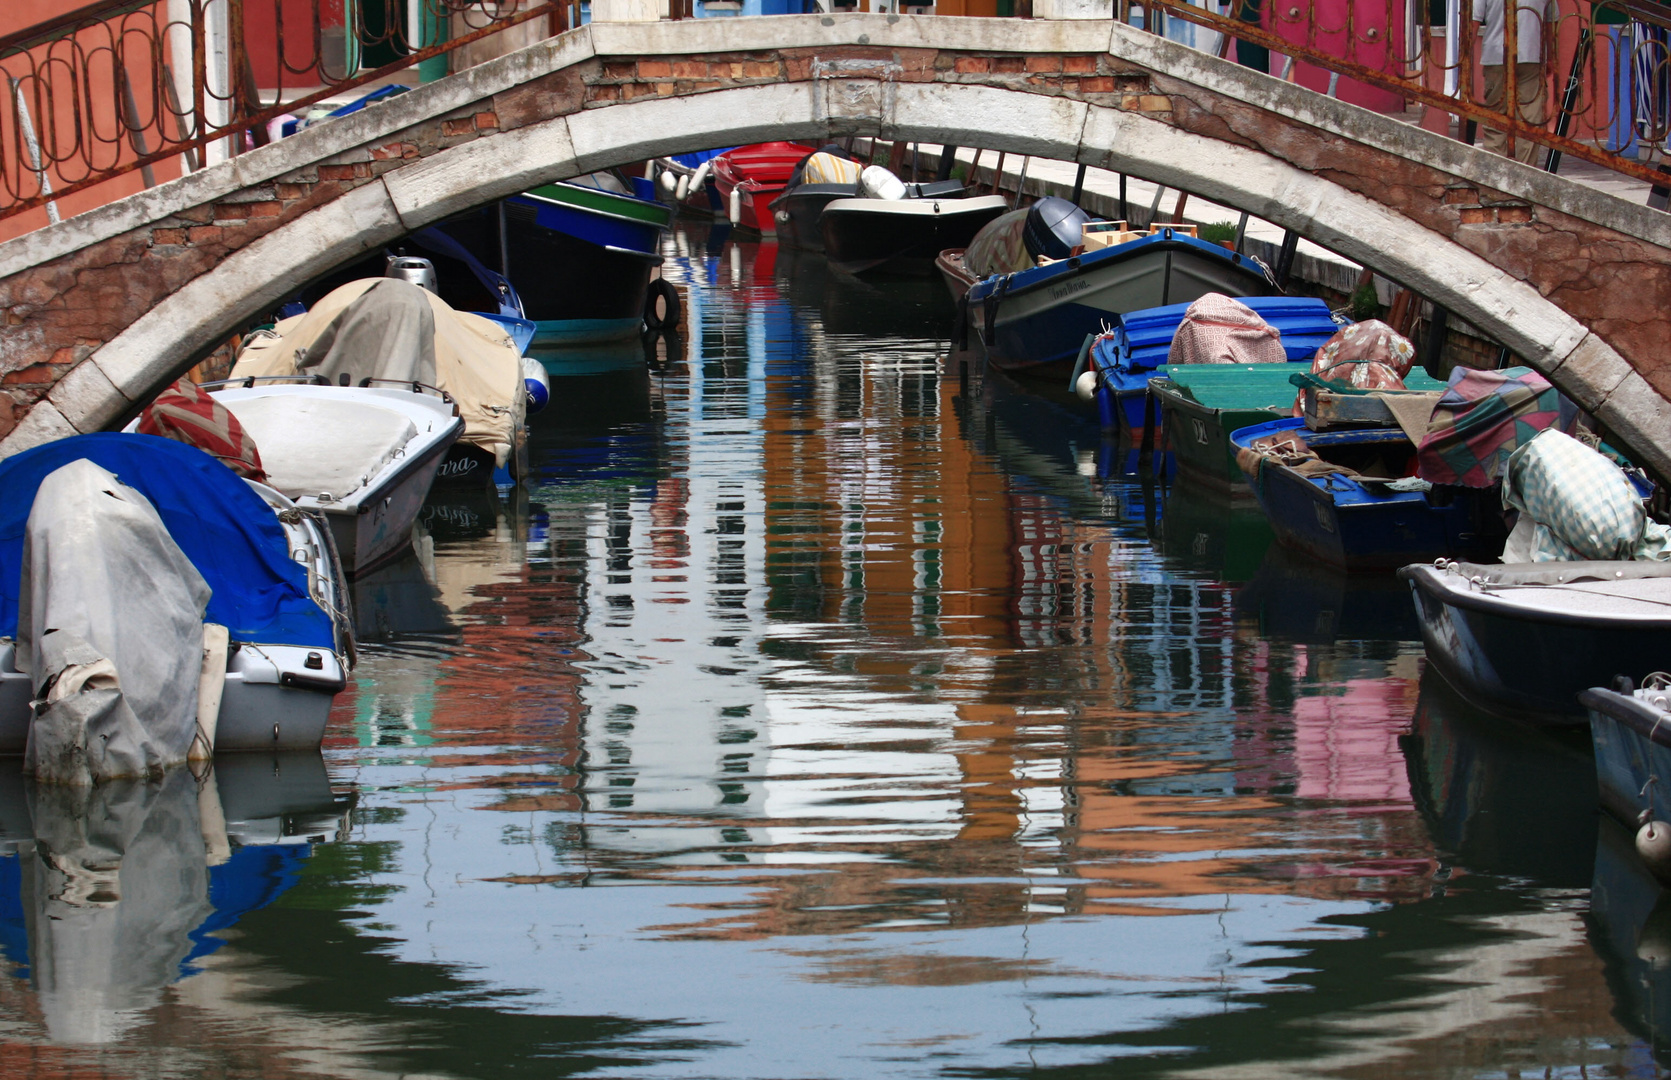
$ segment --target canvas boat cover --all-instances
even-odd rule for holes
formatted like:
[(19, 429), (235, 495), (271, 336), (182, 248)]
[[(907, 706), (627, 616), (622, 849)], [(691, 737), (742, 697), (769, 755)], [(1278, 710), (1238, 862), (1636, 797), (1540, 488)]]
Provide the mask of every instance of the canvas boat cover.
[(205, 620), (227, 626), (234, 642), (284, 643), (330, 650), (335, 640), (331, 618), (309, 596), (307, 570), (291, 558), (285, 532), (261, 494), (205, 453), (180, 443), (158, 437), (123, 433), (97, 433), (55, 441), (0, 461), (0, 595), (0, 637), (17, 637), (26, 522), (43, 479), (67, 463), (84, 458), (96, 463), (148, 500), (177, 544), (211, 589)]
[(1561, 395), (1544, 377), (1524, 366), (1492, 371), (1458, 367), (1452, 372), (1448, 388), (1435, 405), (1425, 437), (1418, 446), (1418, 475), (1431, 482), (1485, 488), (1501, 480), (1509, 456), (1539, 433), (1560, 421)]
[(142, 412), (138, 426), (138, 433), (168, 438), (194, 446), (213, 456), (240, 476), (259, 482), (267, 480), (256, 443), (250, 438), (237, 418), (223, 405), (186, 378), (182, 378), (161, 394)]
[(476, 314), (455, 311), (429, 291), (397, 279), (369, 278), (347, 283), (328, 294), (306, 313), (279, 322), (270, 334), (250, 336), (239, 356), (231, 377), (322, 374), (334, 383), (344, 371), (354, 384), (367, 377), (433, 385), (448, 393), (457, 402), (465, 427), (458, 441), (482, 447), (502, 466), (508, 458), (524, 405), (520, 352), (504, 327)]
[(204, 614), (212, 591), (146, 497), (97, 464), (84, 458), (64, 463), (40, 480), (27, 516), (21, 554), (16, 663), (29, 676), (37, 701), (25, 751), (25, 769), (41, 781), (85, 785), (118, 778), (154, 776), (185, 760), (196, 732), (198, 684), (203, 662)]
[(1286, 363), (1287, 356), (1282, 345), (1280, 331), (1272, 327), (1254, 310), (1240, 301), (1220, 293), (1207, 293), (1190, 304), (1172, 339), (1167, 360), (1168, 365)]
[(340, 501), (364, 487), (419, 434), (412, 420), (396, 410), (322, 394), (286, 392), (225, 402), (258, 444), (268, 446), (268, 484), (292, 499), (316, 494)]
[[(1311, 373), (1323, 380), (1366, 390), (1405, 390), (1404, 377), (1410, 373), (1415, 353), (1411, 342), (1380, 320), (1366, 320), (1342, 327), (1318, 351), (1312, 362)], [(1294, 410), (1296, 415), (1303, 412), (1304, 402), (1302, 394), (1295, 397)]]
[(820, 151), (809, 156), (797, 170), (798, 178), (792, 177), (794, 184), (836, 184), (857, 185), (861, 179), (862, 167), (859, 163), (835, 153)]
[(1025, 232), (1030, 208), (1020, 208), (1001, 215), (982, 228), (969, 244), (965, 252), (965, 266), (978, 279), (1017, 272), (1031, 268), (1036, 264), (1026, 245)]
[[(1538, 432), (1509, 456), (1503, 480), (1503, 503), (1523, 514), (1508, 547), (1514, 561), (1544, 562), (1566, 560), (1671, 560), (1671, 529), (1648, 519), (1640, 496), (1621, 469), (1606, 456), (1553, 427)], [(1522, 527), (1530, 519), (1530, 536), (1521, 543)]]

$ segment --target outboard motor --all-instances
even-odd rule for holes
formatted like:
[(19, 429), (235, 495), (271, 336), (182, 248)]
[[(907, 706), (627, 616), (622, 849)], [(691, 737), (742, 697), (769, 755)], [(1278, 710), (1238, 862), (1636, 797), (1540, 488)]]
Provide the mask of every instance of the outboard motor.
[(389, 256), (384, 277), (407, 281), (438, 295), (437, 276), (432, 262), (426, 258), (403, 256)]
[(1069, 200), (1048, 195), (1030, 206), (1023, 232), (1025, 246), (1034, 259), (1041, 257), (1057, 260), (1068, 258), (1082, 242), (1082, 229), (1091, 216)]
[(521, 361), (522, 372), (525, 390), (525, 411), (528, 416), (542, 411), (548, 404), (550, 399), (550, 382), (548, 373), (543, 363), (532, 357), (524, 356)]

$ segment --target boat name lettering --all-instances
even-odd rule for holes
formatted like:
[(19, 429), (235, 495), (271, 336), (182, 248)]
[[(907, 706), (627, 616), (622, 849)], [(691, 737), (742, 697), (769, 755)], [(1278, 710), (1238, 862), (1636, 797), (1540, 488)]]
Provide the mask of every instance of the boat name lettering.
[(1049, 287), (1048, 294), (1051, 298), (1058, 300), (1089, 289), (1089, 283), (1081, 278), (1074, 279)]

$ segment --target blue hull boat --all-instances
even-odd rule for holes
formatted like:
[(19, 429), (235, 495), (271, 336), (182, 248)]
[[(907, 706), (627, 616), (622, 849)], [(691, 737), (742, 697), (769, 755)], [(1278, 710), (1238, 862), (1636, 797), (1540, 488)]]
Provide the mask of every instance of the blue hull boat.
[[(1083, 369), (1097, 372), (1096, 404), (1102, 426), (1131, 432), (1135, 440), (1146, 427), (1159, 422), (1159, 412), (1149, 400), (1148, 381), (1166, 374), (1166, 363), (1173, 339), (1190, 304), (1180, 303), (1121, 315), (1111, 331), (1094, 337), (1083, 350), (1069, 383), (1070, 391)], [(1281, 333), (1284, 350), (1290, 362), (1309, 362), (1318, 350), (1339, 328), (1323, 300), (1309, 297), (1255, 296), (1238, 298)]]
[[(1302, 418), (1267, 421), (1231, 433), (1242, 469), (1279, 542), (1333, 565), (1352, 570), (1387, 569), (1444, 558), (1484, 561), (1499, 556), (1507, 537), (1496, 488), (1466, 488), (1427, 484), (1423, 490), (1400, 490), (1396, 483), (1407, 475), (1415, 450), (1408, 437), (1397, 427), (1375, 427), (1309, 432)], [(1251, 448), (1260, 438), (1298, 433), (1324, 465), (1346, 469), (1311, 475)]]
[(975, 280), (955, 251), (943, 252), (938, 265), (948, 281), (968, 281), (960, 324), (980, 337), (992, 365), (1014, 373), (1059, 379), (1067, 378), (1087, 336), (1106, 332), (1121, 314), (1193, 301), (1212, 291), (1235, 297), (1265, 296), (1278, 291), (1261, 262), (1169, 228), (1122, 244), (1011, 273)]

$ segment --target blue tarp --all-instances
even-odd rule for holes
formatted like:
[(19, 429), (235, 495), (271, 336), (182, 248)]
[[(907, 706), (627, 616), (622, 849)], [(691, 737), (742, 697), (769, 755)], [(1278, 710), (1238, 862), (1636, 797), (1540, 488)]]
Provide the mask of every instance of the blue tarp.
[(203, 451), (165, 438), (127, 433), (103, 433), (72, 437), (26, 451), (0, 462), (0, 636), (16, 636), (24, 533), (37, 488), (45, 477), (72, 460), (89, 459), (148, 497), (173, 538), (213, 590), (205, 619), (228, 626), (233, 641), (332, 648), (335, 642), (330, 617), (309, 597), (306, 569), (290, 557), (286, 537), (271, 508), (239, 477)]

